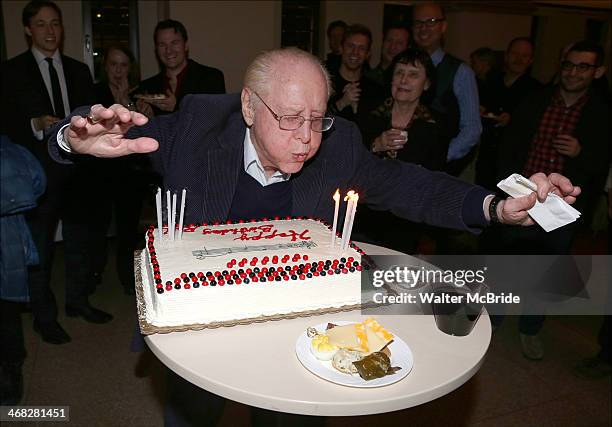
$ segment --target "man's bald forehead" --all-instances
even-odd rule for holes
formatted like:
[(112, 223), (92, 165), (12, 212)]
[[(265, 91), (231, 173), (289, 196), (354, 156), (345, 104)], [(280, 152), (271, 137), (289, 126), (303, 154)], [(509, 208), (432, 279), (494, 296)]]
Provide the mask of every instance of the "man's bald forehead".
[(416, 5), (415, 5), (413, 10), (413, 14), (419, 13), (427, 13), (435, 17), (440, 18), (444, 18), (445, 16), (444, 8), (440, 4), (434, 3), (421, 3)]

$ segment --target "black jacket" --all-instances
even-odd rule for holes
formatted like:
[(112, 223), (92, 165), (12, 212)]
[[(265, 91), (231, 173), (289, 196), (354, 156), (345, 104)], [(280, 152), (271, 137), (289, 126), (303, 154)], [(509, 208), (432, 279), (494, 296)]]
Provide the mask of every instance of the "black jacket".
[[(178, 109), (182, 99), (185, 95), (192, 94), (222, 94), (226, 92), (223, 72), (218, 69), (202, 65), (188, 58), (187, 70), (176, 96), (177, 100), (174, 112)], [(158, 94), (163, 93), (165, 74), (165, 70), (141, 82), (138, 89), (138, 93)], [(156, 115), (169, 114), (154, 107), (153, 108)]]
[[(563, 172), (574, 184), (582, 188), (582, 195), (578, 197), (575, 207), (580, 210), (589, 205), (594, 197), (602, 190), (608, 170), (610, 159), (610, 107), (598, 93), (590, 91), (589, 98), (584, 106), (573, 136), (579, 140), (582, 147), (581, 153), (575, 158), (565, 158)], [(498, 179), (502, 179), (513, 173), (521, 173), (526, 163), (529, 150), (543, 115), (557, 87), (547, 87), (528, 96), (517, 108), (514, 113), (511, 122), (504, 132), (498, 155)]]
[[(33, 54), (29, 50), (3, 63), (0, 69), (2, 93), (1, 109), (2, 113), (2, 133), (8, 135), (13, 142), (23, 145), (30, 149), (44, 165), (48, 163), (48, 154), (44, 143), (34, 138), (31, 127), (31, 119), (45, 115), (54, 115), (52, 103)], [(94, 96), (93, 81), (88, 67), (84, 64), (69, 57), (61, 55), (62, 64), (66, 82), (70, 108), (73, 110), (84, 105), (90, 105), (94, 103)]]

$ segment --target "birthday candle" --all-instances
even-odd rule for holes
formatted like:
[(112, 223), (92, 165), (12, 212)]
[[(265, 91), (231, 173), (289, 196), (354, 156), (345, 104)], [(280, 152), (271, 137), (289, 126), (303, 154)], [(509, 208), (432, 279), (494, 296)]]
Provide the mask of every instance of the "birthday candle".
[(333, 196), (333, 200), (335, 201), (334, 216), (333, 220), (332, 235), (331, 241), (332, 249), (335, 245), (337, 229), (337, 223), (339, 211), (340, 196), (339, 189), (337, 189)]
[(344, 242), (344, 246), (341, 250), (346, 250), (348, 247), (350, 239), (352, 232), (353, 225), (356, 212), (357, 205), (359, 198), (359, 197), (358, 193), (355, 193), (352, 198), (353, 202), (352, 209), (350, 217), (348, 230), (347, 234), (347, 238)]
[(170, 238), (171, 222), (171, 213), (172, 215), (171, 208), (171, 199), (170, 190), (167, 190), (166, 194), (167, 210), (167, 220), (168, 238)]
[(179, 227), (179, 232), (178, 230), (179, 236), (179, 240), (182, 240), (183, 228), (184, 215), (185, 205), (186, 193), (186, 189), (182, 189), (181, 202), (180, 212)]
[(350, 217), (352, 209), (353, 199), (352, 197), (355, 191), (349, 190), (343, 201), (348, 201), (347, 206), (343, 227), (341, 244), (340, 246), (341, 250), (344, 247), (347, 236), (348, 226), (350, 221)]
[(156, 204), (157, 223), (158, 233), (158, 238), (161, 242), (163, 230), (162, 229), (162, 218), (161, 197), (161, 188), (158, 187), (156, 194), (155, 202)]
[(176, 193), (172, 195), (172, 215), (171, 240), (175, 240), (176, 217), (176, 209), (177, 197)]

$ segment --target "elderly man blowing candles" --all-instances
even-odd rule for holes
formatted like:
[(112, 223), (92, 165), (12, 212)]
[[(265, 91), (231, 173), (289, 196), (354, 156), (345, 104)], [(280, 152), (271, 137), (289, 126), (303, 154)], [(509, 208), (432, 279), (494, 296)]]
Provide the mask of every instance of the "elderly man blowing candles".
[(362, 201), (374, 209), (386, 210), (410, 220), (477, 232), (492, 220), (508, 224), (532, 225), (532, 221), (527, 212), (536, 202), (536, 195), (542, 202), (549, 192), (556, 192), (572, 204), (581, 190), (560, 174), (536, 174), (531, 177), (539, 190), (524, 198), (500, 200), (483, 188), (462, 182), (444, 173), (432, 172), (411, 164), (378, 159), (366, 150), (355, 125), (343, 119), (326, 117), (326, 106), (330, 91), (329, 78), (325, 69), (314, 56), (294, 48), (269, 51), (258, 55), (247, 70), (241, 95), (195, 95), (186, 97), (177, 113), (151, 120), (120, 105), (105, 108), (99, 105), (78, 112), (54, 134), (50, 141), (50, 151), (56, 160), (70, 162), (69, 151), (101, 157), (116, 157), (134, 153), (151, 153), (154, 167), (163, 174), (166, 188), (189, 188), (190, 202), (185, 214), (185, 223), (194, 223), (290, 215), (322, 218), (331, 223), (334, 207), (328, 200), (337, 188), (351, 188), (359, 193)]

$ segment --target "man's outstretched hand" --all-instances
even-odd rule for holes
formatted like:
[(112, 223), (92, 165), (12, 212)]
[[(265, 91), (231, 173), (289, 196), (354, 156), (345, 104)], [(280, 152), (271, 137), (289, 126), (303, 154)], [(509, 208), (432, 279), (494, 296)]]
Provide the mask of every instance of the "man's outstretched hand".
[(497, 213), (500, 220), (504, 224), (532, 226), (534, 222), (529, 216), (527, 211), (533, 207), (537, 200), (544, 202), (549, 193), (553, 193), (563, 198), (569, 204), (573, 204), (581, 191), (580, 187), (573, 186), (570, 180), (562, 175), (553, 173), (548, 176), (542, 173), (537, 173), (530, 177), (531, 181), (537, 185), (537, 191), (528, 196), (517, 198), (508, 198), (497, 205)]
[(104, 108), (100, 103), (92, 106), (88, 117), (75, 116), (71, 118), (70, 126), (64, 130), (64, 139), (70, 146), (72, 150), (78, 153), (107, 158), (124, 156), (135, 153), (146, 153), (156, 151), (159, 143), (154, 139), (145, 137), (134, 139), (123, 138), (127, 131), (133, 126), (142, 126), (148, 122), (148, 118), (140, 113), (131, 111), (119, 104), (115, 104), (108, 108)]

